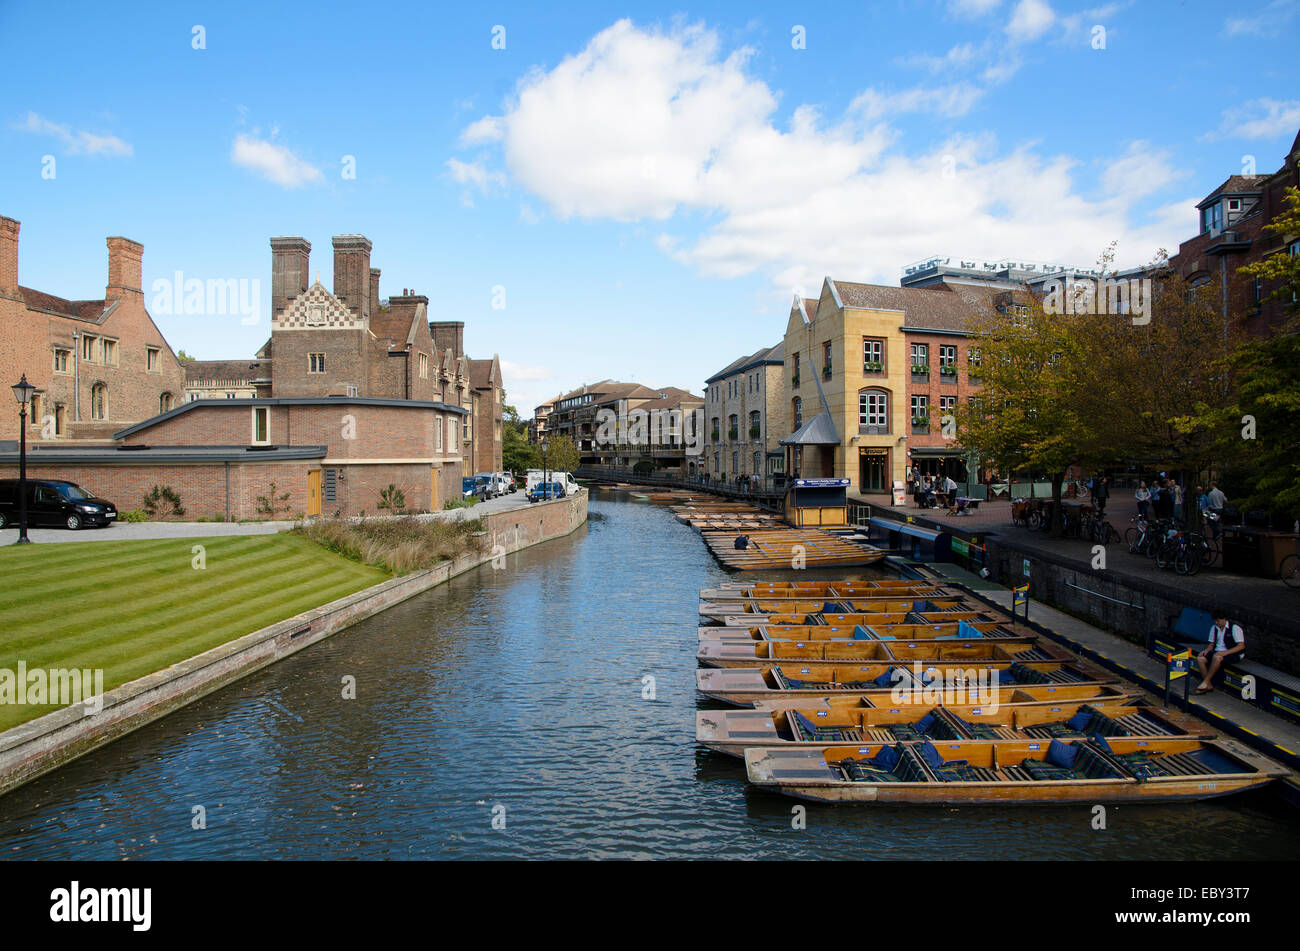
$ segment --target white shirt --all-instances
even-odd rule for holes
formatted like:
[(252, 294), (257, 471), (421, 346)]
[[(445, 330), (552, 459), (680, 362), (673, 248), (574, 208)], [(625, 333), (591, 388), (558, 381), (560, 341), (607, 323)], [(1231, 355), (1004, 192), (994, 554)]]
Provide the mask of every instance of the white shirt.
[[(1219, 628), (1216, 624), (1212, 629), (1211, 633), (1215, 652), (1223, 652), (1229, 649), (1225, 642), (1228, 627)], [(1244, 633), (1239, 625), (1229, 622), (1236, 643), (1232, 646), (1244, 646)]]
[(1211, 507), (1218, 508), (1223, 508), (1226, 503), (1226, 497), (1222, 491), (1217, 488), (1213, 488), (1208, 494), (1208, 499)]

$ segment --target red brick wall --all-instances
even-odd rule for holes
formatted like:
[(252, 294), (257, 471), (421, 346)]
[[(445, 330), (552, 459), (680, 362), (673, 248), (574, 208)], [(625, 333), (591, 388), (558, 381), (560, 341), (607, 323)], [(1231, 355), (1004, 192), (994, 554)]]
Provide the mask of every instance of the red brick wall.
[[(905, 423), (907, 431), (907, 448), (933, 447), (952, 448), (955, 441), (943, 439), (941, 419), (944, 414), (940, 407), (940, 397), (956, 396), (956, 408), (966, 407), (969, 396), (979, 392), (980, 384), (971, 382), (968, 355), (970, 338), (955, 336), (909, 332), (905, 336), (905, 356), (908, 363), (905, 412)], [(910, 370), (910, 356), (912, 343), (926, 343), (929, 347), (930, 374), (927, 382), (912, 382)], [(929, 399), (930, 428), (928, 434), (913, 433), (911, 423), (911, 399), (912, 395), (927, 395)], [(956, 366), (957, 374), (955, 383), (941, 382), (944, 378), (939, 371), (939, 346), (955, 346), (957, 350)]]

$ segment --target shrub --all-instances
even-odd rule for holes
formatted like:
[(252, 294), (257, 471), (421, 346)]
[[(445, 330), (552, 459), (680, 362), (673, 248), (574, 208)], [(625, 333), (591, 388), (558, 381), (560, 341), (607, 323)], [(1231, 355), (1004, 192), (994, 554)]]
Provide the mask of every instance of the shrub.
[(142, 507), (148, 518), (182, 517), (186, 514), (178, 494), (169, 486), (159, 486), (155, 484), (149, 493), (144, 496)]
[(133, 522), (131, 523), (146, 522), (149, 520), (149, 515), (142, 509), (119, 512), (118, 520), (121, 522)]
[(388, 511), (394, 514), (400, 514), (406, 511), (405, 493), (401, 489), (390, 483), (387, 487), (381, 490), (377, 508), (381, 511)]
[(473, 552), (484, 552), (485, 546), (480, 534), (484, 529), (479, 520), (454, 521), (427, 520), (405, 517), (368, 520), (322, 519), (295, 526), (290, 533), (305, 537), (348, 558), (383, 568), (396, 575), (431, 567), (440, 562)]
[(473, 507), (478, 501), (477, 496), (471, 496), (467, 498), (455, 499), (448, 499), (444, 501), (443, 510), (452, 510)]
[(276, 482), (272, 481), (269, 488), (269, 495), (257, 497), (257, 504), (256, 509), (259, 515), (272, 519), (281, 512), (287, 513), (291, 507), (289, 503), (290, 493), (286, 492), (279, 494)]

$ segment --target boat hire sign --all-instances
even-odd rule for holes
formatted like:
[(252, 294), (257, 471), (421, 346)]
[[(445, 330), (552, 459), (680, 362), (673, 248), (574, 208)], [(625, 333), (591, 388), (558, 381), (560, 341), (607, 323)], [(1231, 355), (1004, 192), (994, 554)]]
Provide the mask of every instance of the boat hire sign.
[(1166, 655), (1167, 669), (1167, 679), (1172, 680), (1186, 676), (1190, 673), (1191, 661), (1191, 653), (1189, 649), (1178, 653), (1170, 653)]
[(846, 478), (814, 478), (812, 479), (795, 479), (794, 486), (802, 488), (825, 488), (846, 487), (850, 485), (850, 480)]

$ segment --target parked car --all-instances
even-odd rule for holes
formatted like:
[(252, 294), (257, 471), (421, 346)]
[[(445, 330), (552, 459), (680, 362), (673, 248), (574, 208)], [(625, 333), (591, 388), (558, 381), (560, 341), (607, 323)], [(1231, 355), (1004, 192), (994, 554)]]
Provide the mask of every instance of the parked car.
[(562, 495), (571, 495), (577, 492), (581, 487), (570, 473), (554, 470), (530, 470), (527, 475), (527, 491), (531, 492), (534, 486), (544, 480), (555, 482), (560, 484), (563, 490)]
[[(65, 527), (73, 531), (86, 526), (109, 526), (117, 519), (118, 513), (113, 503), (93, 495), (75, 483), (58, 480), (39, 480), (27, 479), (27, 523), (29, 527)], [(0, 479), (0, 528), (16, 527), (20, 519), (19, 491), (20, 481), (16, 479)]]
[(535, 502), (561, 498), (565, 496), (564, 488), (559, 482), (538, 482), (528, 494), (528, 500), (530, 504)]
[(476, 497), (480, 500), (486, 499), (486, 495), (487, 489), (486, 484), (480, 483), (475, 477), (464, 477), (462, 480), (462, 498), (466, 498)]
[(505, 495), (515, 491), (513, 480), (507, 473), (498, 472), (493, 474), (493, 481), (499, 495)]
[(492, 499), (497, 497), (503, 493), (498, 483), (496, 473), (488, 472), (475, 473), (474, 477), (477, 483), (487, 486), (487, 498)]
[(498, 473), (504, 479), (508, 493), (514, 493), (517, 491), (518, 487), (513, 473), (507, 472)]

